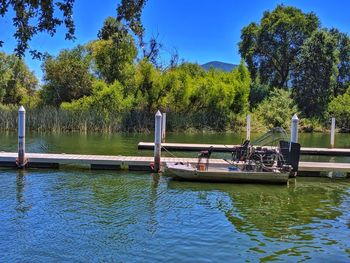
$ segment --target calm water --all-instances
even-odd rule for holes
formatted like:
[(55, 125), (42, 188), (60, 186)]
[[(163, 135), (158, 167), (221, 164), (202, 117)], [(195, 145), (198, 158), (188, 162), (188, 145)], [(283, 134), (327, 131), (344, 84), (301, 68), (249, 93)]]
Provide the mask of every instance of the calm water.
[[(0, 262), (72, 262), (165, 262), (194, 262), (287, 261), (350, 262), (350, 181), (345, 179), (313, 178), (299, 178), (287, 186), (218, 184), (203, 184), (171, 181), (148, 173), (92, 171), (81, 168), (67, 167), (59, 170), (35, 170), (21, 171), (5, 169), (0, 169)], [(82, 135), (76, 134), (54, 135), (30, 134), (27, 143), (27, 150), (33, 152), (52, 152), (104, 154), (152, 154), (137, 151), (137, 141), (150, 141), (153, 135)], [(180, 135), (169, 135), (168, 141), (238, 144), (243, 136), (217, 134), (203, 135)], [(329, 135), (309, 134), (301, 137), (303, 146), (328, 146)], [(16, 151), (16, 134), (4, 134), (0, 135), (0, 151)], [(337, 147), (350, 147), (350, 135), (336, 135)], [(333, 159), (329, 161), (350, 161), (348, 158)], [(196, 156), (194, 152), (185, 155)]]

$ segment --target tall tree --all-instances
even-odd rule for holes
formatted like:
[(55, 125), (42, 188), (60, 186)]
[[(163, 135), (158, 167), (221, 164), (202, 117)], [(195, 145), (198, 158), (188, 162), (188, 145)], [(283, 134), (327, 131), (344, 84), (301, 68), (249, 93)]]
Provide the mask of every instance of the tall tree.
[(145, 29), (142, 23), (141, 18), (142, 12), (146, 4), (147, 0), (122, 0), (120, 4), (117, 9), (117, 14), (118, 12), (117, 19), (119, 21), (123, 21), (127, 28), (129, 28), (137, 37), (139, 41), (139, 47), (141, 48), (143, 59), (147, 59), (149, 61), (158, 68), (162, 67), (158, 61), (161, 47), (162, 49), (162, 44), (158, 40), (156, 36), (151, 37), (148, 41), (145, 41), (144, 36)]
[(63, 102), (71, 102), (71, 101), (91, 94), (93, 76), (90, 72), (90, 61), (87, 50), (82, 46), (78, 46), (71, 50), (62, 50), (57, 57), (47, 56), (43, 64), (44, 78), (44, 84), (41, 93), (44, 103), (58, 106)]
[(13, 55), (7, 55), (4, 53), (0, 52), (0, 103), (9, 104), (17, 104), (21, 102), (23, 98), (33, 95), (37, 87), (38, 81), (34, 74), (28, 68), (22, 60)]
[[(11, 8), (14, 13), (14, 17), (12, 18), (16, 31), (13, 36), (17, 41), (17, 46), (14, 50), (18, 56), (22, 57), (27, 49), (29, 49), (29, 43), (34, 35), (40, 32), (45, 32), (52, 36), (56, 33), (56, 28), (61, 25), (64, 24), (67, 29), (66, 39), (73, 39), (75, 29), (73, 19), (72, 17), (74, 0), (62, 0), (58, 1), (54, 0), (44, 0), (40, 1), (36, 0), (23, 0), (19, 1), (9, 0), (0, 0), (0, 16), (3, 17)], [(40, 56), (41, 54), (35, 50), (29, 50), (33, 56)], [(4, 41), (0, 41), (0, 45), (1, 47)]]
[(108, 17), (104, 22), (102, 29), (98, 32), (98, 37), (105, 40), (109, 39), (116, 33), (121, 30), (126, 30), (135, 35), (139, 40), (141, 46), (145, 43), (143, 42), (144, 30), (145, 32), (141, 19), (142, 12), (147, 0), (122, 0), (120, 4), (118, 5), (117, 10), (117, 14), (116, 18)]
[(278, 5), (272, 12), (268, 11), (264, 12), (262, 19), (260, 20), (260, 24), (252, 23), (242, 29), (241, 36), (241, 40), (239, 44), (239, 52), (247, 64), (253, 80), (259, 75), (262, 84), (268, 84), (274, 87), (288, 87), (291, 73), (296, 61), (296, 58), (299, 54), (304, 41), (319, 27), (320, 23), (316, 15), (312, 13), (304, 13), (299, 9), (292, 7), (282, 5)]
[(117, 10), (117, 21), (124, 23), (126, 27), (130, 29), (140, 40), (141, 45), (143, 42), (144, 28), (141, 19), (142, 12), (147, 0), (121, 0), (121, 3), (118, 5)]
[(337, 81), (336, 85), (334, 89), (334, 96), (336, 96), (341, 95), (345, 93), (350, 84), (350, 40), (349, 36), (345, 33), (343, 33), (336, 29), (331, 29), (330, 32), (335, 39), (336, 40), (339, 58), (337, 66), (338, 70)]
[(101, 78), (108, 83), (112, 83), (117, 80), (125, 85), (130, 76), (133, 72), (133, 63), (137, 55), (137, 50), (133, 38), (122, 24), (116, 19), (112, 17), (108, 17), (105, 21), (102, 29), (100, 30), (98, 35), (101, 40), (94, 41), (88, 44), (88, 48), (92, 54), (92, 58), (96, 67), (96, 71), (100, 78)]
[(337, 63), (338, 65), (338, 57), (337, 44), (335, 39), (330, 33), (325, 30), (321, 30), (315, 32), (305, 43), (302, 48), (300, 56), (295, 70), (293, 74), (293, 95), (298, 106), (305, 116), (310, 117), (322, 117), (334, 93), (334, 89), (336, 85), (336, 78), (338, 74)]

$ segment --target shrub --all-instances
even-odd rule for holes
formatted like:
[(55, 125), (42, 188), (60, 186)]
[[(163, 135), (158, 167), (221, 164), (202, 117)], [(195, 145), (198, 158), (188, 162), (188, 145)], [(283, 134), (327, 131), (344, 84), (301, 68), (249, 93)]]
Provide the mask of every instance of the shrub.
[(338, 127), (344, 130), (349, 130), (350, 128), (350, 87), (349, 87), (346, 92), (342, 95), (336, 97), (329, 103), (328, 110), (328, 115), (329, 115), (336, 118), (337, 124)]
[(290, 96), (291, 95), (290, 91), (280, 89), (276, 89), (271, 92), (270, 97), (266, 99), (260, 104), (257, 107), (253, 112), (254, 120), (258, 121), (261, 126), (268, 128), (278, 127), (282, 127), (285, 129), (289, 129), (290, 124), (290, 120), (293, 114), (297, 113), (297, 108)]

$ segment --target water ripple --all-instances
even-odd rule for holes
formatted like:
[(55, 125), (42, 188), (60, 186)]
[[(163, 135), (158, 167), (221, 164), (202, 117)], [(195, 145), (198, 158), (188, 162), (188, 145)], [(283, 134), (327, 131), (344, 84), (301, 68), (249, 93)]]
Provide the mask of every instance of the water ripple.
[(23, 173), (11, 170), (2, 170), (0, 178), (0, 256), (5, 262), (70, 261), (76, 262), (97, 261), (101, 262), (130, 261), (208, 262), (217, 261), (307, 261), (330, 260), (349, 261), (350, 251), (348, 241), (350, 233), (350, 183), (346, 181), (333, 181), (325, 180), (309, 181), (298, 180), (297, 184), (288, 187), (282, 186), (213, 184), (202, 184), (170, 181), (164, 178), (142, 173), (116, 172), (31, 170)]

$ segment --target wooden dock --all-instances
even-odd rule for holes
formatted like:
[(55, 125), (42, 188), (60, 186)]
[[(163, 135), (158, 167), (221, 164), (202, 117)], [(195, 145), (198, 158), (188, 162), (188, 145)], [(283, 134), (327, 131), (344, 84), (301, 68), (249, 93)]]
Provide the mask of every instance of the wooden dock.
[[(162, 148), (163, 146), (166, 150), (173, 151), (199, 151), (207, 149), (212, 146), (216, 152), (232, 152), (233, 148), (240, 145), (232, 145), (210, 144), (198, 144), (176, 143), (162, 143)], [(340, 148), (321, 148), (305, 147), (301, 147), (301, 154), (304, 155), (328, 156), (350, 156), (350, 149)], [(139, 142), (138, 147), (139, 150), (154, 150), (154, 143), (150, 142)]]
[[(27, 153), (26, 156), (29, 161), (29, 168), (59, 168), (60, 165), (89, 165), (93, 169), (116, 170), (126, 169), (136, 171), (151, 171), (150, 164), (154, 161), (154, 157), (124, 156), (90, 155), (66, 154), (53, 154), (31, 153)], [(313, 176), (319, 176), (320, 173), (342, 173), (346, 174), (350, 173), (350, 164), (346, 163), (334, 163), (312, 162), (299, 162), (299, 169), (300, 175)], [(18, 155), (17, 153), (9, 152), (0, 152), (0, 167), (16, 167), (16, 159)], [(196, 164), (197, 162), (197, 158), (178, 158), (162, 157), (161, 162), (180, 162)], [(210, 159), (210, 165), (226, 164), (228, 163), (221, 159)]]

